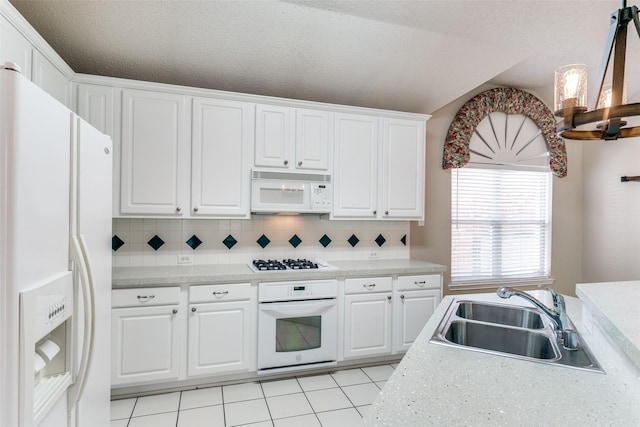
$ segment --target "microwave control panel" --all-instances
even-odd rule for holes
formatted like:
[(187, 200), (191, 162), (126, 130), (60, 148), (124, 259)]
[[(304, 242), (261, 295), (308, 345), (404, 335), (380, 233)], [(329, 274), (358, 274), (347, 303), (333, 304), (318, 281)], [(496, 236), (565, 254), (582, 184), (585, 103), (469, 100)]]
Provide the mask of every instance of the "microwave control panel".
[(332, 207), (332, 183), (318, 183), (314, 182), (311, 183), (312, 193), (312, 209), (315, 211), (330, 211)]

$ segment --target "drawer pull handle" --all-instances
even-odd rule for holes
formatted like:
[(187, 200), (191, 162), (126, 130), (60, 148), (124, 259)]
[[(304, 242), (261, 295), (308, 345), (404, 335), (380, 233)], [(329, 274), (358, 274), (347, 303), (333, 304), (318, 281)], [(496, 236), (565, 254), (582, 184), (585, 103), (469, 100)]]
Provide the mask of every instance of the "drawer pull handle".
[(414, 284), (418, 286), (424, 286), (426, 283), (426, 281), (415, 281)]
[(139, 301), (143, 303), (148, 301), (156, 297), (154, 296), (156, 295), (151, 294), (153, 295), (138, 295), (137, 298)]
[(177, 309), (173, 309), (172, 312), (173, 314), (177, 314), (178, 312), (178, 310)]
[(372, 289), (377, 285), (374, 283), (372, 284), (363, 284), (362, 286), (367, 289)]
[(223, 296), (228, 294), (230, 292), (228, 291), (214, 291), (213, 294), (215, 296)]

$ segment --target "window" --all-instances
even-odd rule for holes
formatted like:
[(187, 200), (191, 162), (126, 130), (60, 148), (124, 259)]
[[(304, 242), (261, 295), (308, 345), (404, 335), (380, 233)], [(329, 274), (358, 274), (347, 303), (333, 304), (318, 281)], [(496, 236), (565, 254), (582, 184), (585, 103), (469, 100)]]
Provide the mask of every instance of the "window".
[(498, 285), (501, 281), (532, 283), (550, 282), (551, 186), (552, 178), (550, 172), (467, 167), (452, 170), (452, 222), (451, 261), (452, 289)]

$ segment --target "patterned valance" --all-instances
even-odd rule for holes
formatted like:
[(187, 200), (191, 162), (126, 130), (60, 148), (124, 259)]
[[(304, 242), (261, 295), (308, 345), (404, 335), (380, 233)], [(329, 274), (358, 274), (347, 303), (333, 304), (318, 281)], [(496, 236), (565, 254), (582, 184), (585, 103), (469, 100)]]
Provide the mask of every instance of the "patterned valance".
[(468, 162), (470, 157), (469, 143), (475, 129), (482, 120), (489, 114), (495, 111), (503, 112), (509, 114), (519, 114), (526, 115), (536, 123), (541, 130), (549, 151), (549, 162), (551, 171), (558, 177), (565, 177), (567, 173), (567, 158), (564, 140), (557, 135), (557, 126), (555, 118), (552, 112), (543, 102), (533, 95), (523, 90), (511, 88), (497, 88), (482, 92), (463, 105), (456, 115), (449, 128), (444, 146), (443, 161), (443, 169), (464, 167)]

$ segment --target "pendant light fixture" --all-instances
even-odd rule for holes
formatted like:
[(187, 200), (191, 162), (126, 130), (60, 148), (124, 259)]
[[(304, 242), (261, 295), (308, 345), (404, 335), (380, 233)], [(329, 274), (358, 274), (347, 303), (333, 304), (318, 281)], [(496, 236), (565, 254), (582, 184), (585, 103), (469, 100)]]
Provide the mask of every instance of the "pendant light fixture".
[[(628, 24), (632, 22), (640, 38), (640, 24), (637, 6), (627, 7), (627, 0), (622, 0), (622, 8), (611, 14), (609, 31), (599, 70), (599, 88), (594, 110), (588, 111), (586, 106), (587, 78), (586, 66), (582, 64), (572, 64), (557, 69), (555, 73), (554, 115), (563, 119), (558, 125), (558, 132), (560, 136), (567, 139), (588, 140), (615, 140), (619, 138), (640, 136), (640, 126), (626, 127), (627, 123), (622, 119), (625, 117), (640, 116), (640, 103), (626, 104), (626, 87), (624, 83), (627, 30)], [(610, 85), (604, 84), (612, 54), (613, 58), (612, 81)], [(599, 130), (578, 130), (577, 127), (594, 123)]]

